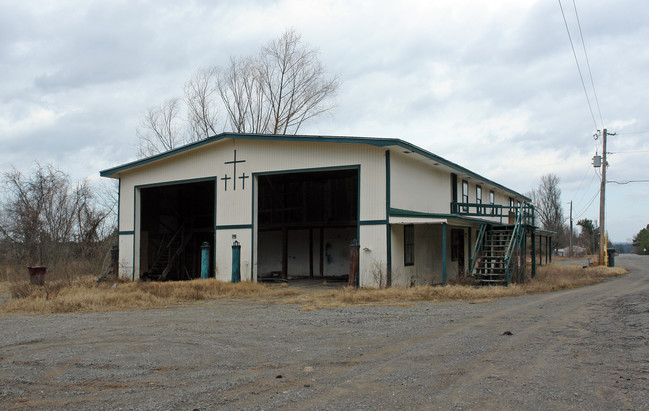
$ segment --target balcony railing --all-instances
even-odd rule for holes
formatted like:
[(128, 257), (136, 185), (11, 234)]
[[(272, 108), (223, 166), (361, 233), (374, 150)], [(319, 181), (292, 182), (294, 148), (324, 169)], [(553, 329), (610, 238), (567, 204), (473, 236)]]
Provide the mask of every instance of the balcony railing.
[(521, 218), (522, 224), (534, 226), (534, 206), (526, 201), (519, 206), (508, 206), (492, 204), (451, 202), (450, 206), (452, 214), (463, 216), (481, 217), (499, 221), (502, 224), (515, 224), (518, 214), (522, 214)]

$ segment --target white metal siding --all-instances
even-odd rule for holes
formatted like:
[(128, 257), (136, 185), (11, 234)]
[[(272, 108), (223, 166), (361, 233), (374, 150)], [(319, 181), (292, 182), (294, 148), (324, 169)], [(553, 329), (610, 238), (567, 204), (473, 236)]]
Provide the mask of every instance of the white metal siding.
[(392, 151), (391, 156), (390, 172), (391, 180), (391, 207), (405, 210), (432, 213), (450, 213), (451, 194), (450, 173), (444, 171), (438, 167), (420, 162), (413, 153), (407, 155)]

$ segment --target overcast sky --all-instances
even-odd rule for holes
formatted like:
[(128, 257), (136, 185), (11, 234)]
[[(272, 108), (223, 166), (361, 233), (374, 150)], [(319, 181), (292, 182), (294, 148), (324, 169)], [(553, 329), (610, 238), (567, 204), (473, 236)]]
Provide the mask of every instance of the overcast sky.
[[(566, 217), (572, 199), (575, 224), (579, 218), (599, 219), (599, 180), (590, 161), (602, 142), (592, 137), (595, 130), (605, 127), (619, 135), (610, 137), (608, 179), (620, 182), (649, 179), (649, 125), (647, 96), (649, 89), (649, 3), (644, 0), (576, 0), (603, 123), (595, 102), (575, 16), (572, 0), (562, 1), (595, 115), (591, 116), (557, 1), (494, 0), (376, 1), (243, 0), (233, 1), (18, 1), (0, 0), (0, 171), (7, 171), (12, 165), (26, 172), (36, 161), (54, 164), (77, 178), (99, 179), (98, 171), (136, 159), (137, 146), (135, 130), (147, 108), (173, 97), (181, 97), (184, 84), (195, 69), (226, 64), (231, 55), (251, 55), (292, 26), (308, 44), (318, 49), (325, 66), (342, 79), (336, 110), (303, 126), (302, 134), (343, 135), (402, 138), (523, 193), (537, 187), (541, 176), (552, 172), (560, 177)], [(607, 184), (607, 229), (613, 242), (627, 241), (649, 223), (649, 183)]]

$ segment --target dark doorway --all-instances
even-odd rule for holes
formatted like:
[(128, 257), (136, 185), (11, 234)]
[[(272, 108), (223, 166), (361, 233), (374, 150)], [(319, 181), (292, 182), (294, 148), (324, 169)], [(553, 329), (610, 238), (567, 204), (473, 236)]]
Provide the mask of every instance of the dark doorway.
[(262, 175), (257, 177), (258, 191), (258, 280), (263, 281), (279, 280), (285, 281), (291, 278), (321, 278), (347, 280), (349, 271), (349, 246), (353, 239), (357, 237), (358, 217), (358, 169), (345, 169), (341, 170)]
[[(168, 185), (144, 188), (140, 192), (141, 205), (140, 244), (140, 278), (151, 280), (184, 280), (200, 278), (201, 262), (201, 245), (206, 241), (210, 246), (210, 256), (214, 256), (214, 233), (215, 193), (214, 180), (200, 182)], [(210, 257), (210, 276), (212, 276), (213, 262)]]
[(464, 233), (464, 229), (451, 229), (451, 261), (457, 261), (458, 265), (458, 274), (464, 274), (465, 266), (465, 256)]

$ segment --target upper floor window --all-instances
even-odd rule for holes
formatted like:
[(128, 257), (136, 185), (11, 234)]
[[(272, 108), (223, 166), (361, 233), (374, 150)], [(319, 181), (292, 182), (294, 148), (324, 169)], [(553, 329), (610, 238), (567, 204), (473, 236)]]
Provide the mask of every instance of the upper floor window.
[[(466, 204), (467, 203), (469, 202), (469, 195), (468, 191), (469, 189), (468, 182), (463, 180), (462, 183), (462, 203)], [(468, 206), (465, 205), (461, 207), (463, 212), (468, 212)]]
[[(492, 205), (496, 204), (495, 203), (495, 194), (493, 190), (492, 189), (489, 193), (489, 203)], [(493, 206), (491, 209), (491, 214), (495, 214), (495, 209)]]

